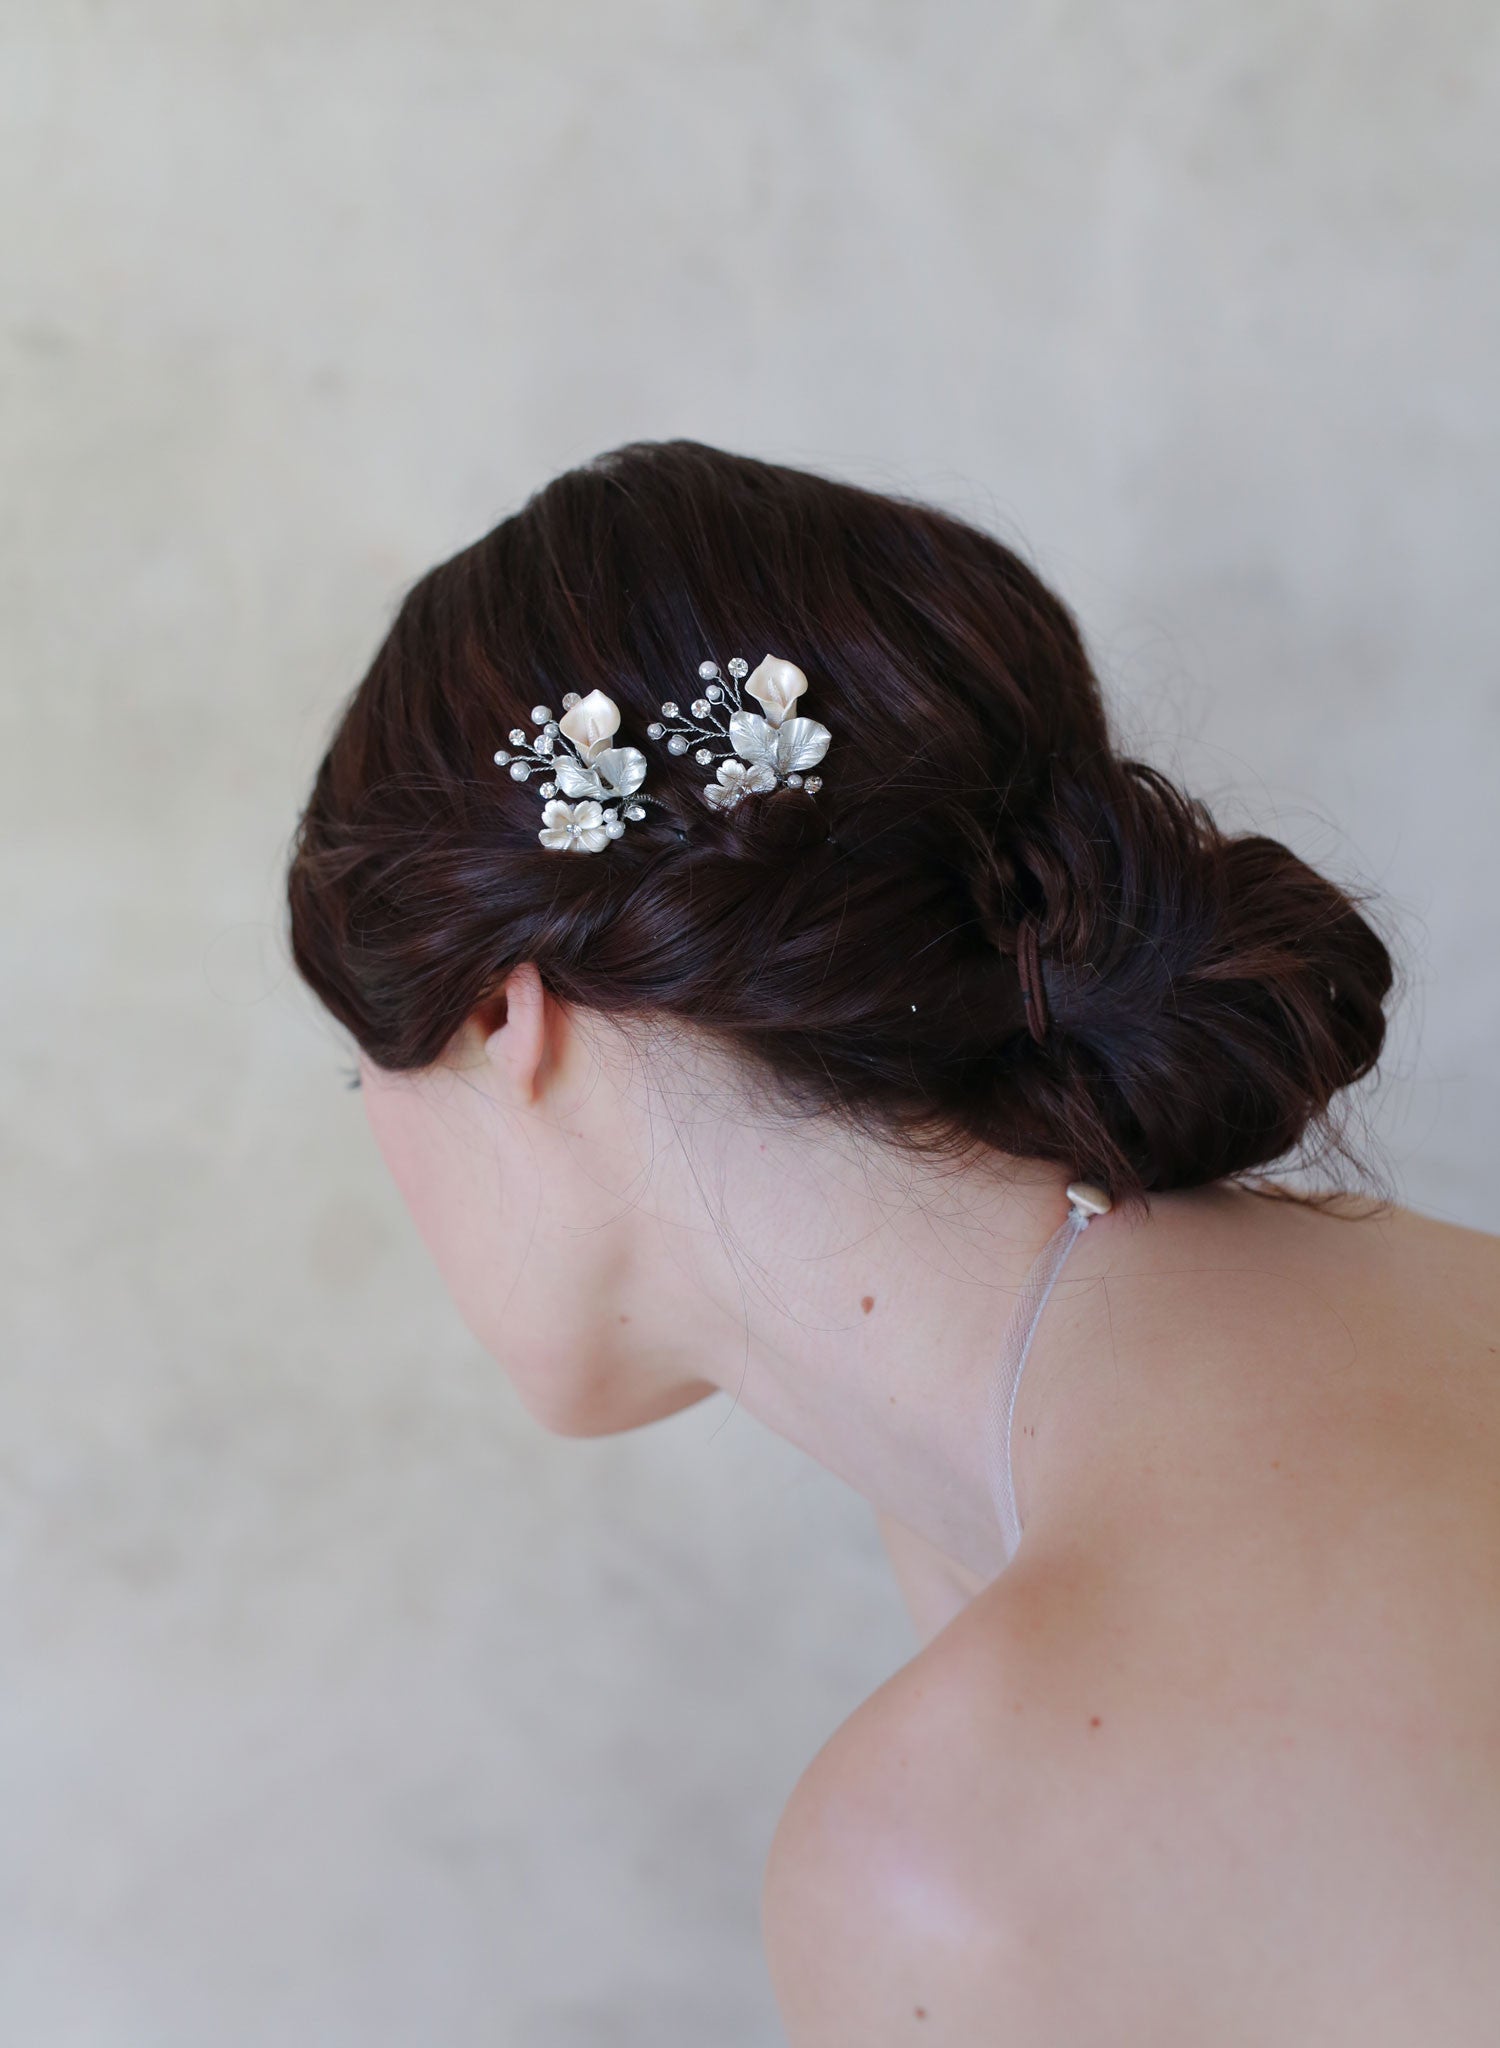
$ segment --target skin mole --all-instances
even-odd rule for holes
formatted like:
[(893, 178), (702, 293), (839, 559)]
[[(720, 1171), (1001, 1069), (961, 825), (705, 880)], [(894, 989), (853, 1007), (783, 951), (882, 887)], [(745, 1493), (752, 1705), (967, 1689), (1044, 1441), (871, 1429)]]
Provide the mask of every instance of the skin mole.
[(875, 1299), (873, 1295), (867, 1295), (862, 1297), (861, 1302), (861, 1306), (863, 1313), (867, 1314), (871, 1313), (875, 1304)]

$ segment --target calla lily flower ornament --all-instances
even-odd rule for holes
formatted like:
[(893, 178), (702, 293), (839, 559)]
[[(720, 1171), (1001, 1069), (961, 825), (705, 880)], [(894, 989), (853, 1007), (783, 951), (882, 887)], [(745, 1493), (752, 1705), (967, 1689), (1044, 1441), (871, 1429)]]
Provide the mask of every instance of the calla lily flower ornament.
[[(822, 779), (806, 772), (821, 762), (832, 737), (826, 727), (794, 712), (807, 687), (807, 676), (792, 662), (767, 656), (752, 675), (743, 658), (729, 660), (726, 674), (711, 660), (699, 665), (703, 694), (692, 701), (686, 717), (671, 700), (661, 704), (664, 722), (651, 722), (646, 732), (675, 756), (693, 750), (696, 763), (717, 768), (702, 794), (712, 808), (729, 811), (748, 795), (786, 785), (816, 793)], [(660, 801), (642, 790), (648, 762), (637, 748), (613, 744), (620, 722), (619, 707), (597, 688), (586, 695), (566, 694), (560, 719), (545, 705), (534, 706), (529, 716), (539, 730), (530, 738), (521, 726), (509, 732), (510, 747), (496, 750), (494, 760), (520, 782), (540, 772), (544, 806), (539, 840), (552, 851), (599, 852), (647, 813), (644, 805)], [(745, 708), (740, 683), (762, 707), (763, 716)]]

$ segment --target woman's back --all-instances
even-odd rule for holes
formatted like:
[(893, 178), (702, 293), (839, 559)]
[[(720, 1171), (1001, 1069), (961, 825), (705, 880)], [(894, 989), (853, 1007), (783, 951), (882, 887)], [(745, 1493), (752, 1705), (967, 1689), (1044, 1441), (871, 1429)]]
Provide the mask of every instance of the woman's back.
[(1026, 1536), (1014, 1562), (837, 1734), (794, 1794), (767, 1872), (765, 1927), (779, 1994), (794, 2014), (804, 1965), (830, 1994), (845, 1951), (833, 1921), (849, 1916), (847, 1955), (863, 1964), (833, 1995), (852, 2039), (878, 2043), (924, 2009), (923, 2040), (1050, 2042), (1491, 2042), (1500, 2012), (1500, 1240), (1397, 1210), (1351, 1222), (1221, 1188), (1127, 1234), (1088, 1230), (1039, 1329), (1017, 1407), (1016, 1470)]

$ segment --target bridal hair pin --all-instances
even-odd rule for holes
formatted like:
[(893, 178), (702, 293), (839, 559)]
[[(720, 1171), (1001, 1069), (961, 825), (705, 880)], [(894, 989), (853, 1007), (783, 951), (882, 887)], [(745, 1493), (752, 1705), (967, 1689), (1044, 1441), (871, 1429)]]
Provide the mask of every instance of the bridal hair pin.
[[(794, 713), (796, 703), (808, 687), (806, 675), (792, 662), (767, 655), (751, 675), (747, 662), (737, 656), (728, 662), (726, 675), (712, 659), (701, 663), (697, 674), (704, 685), (703, 694), (690, 703), (686, 716), (672, 700), (661, 703), (663, 718), (677, 723), (652, 722), (647, 728), (649, 738), (665, 741), (668, 752), (681, 756), (692, 748), (694, 761), (705, 767), (717, 762), (716, 777), (702, 789), (706, 801), (717, 809), (730, 810), (748, 794), (769, 791), (782, 784), (815, 793), (822, 785), (821, 778), (804, 772), (822, 761), (832, 738), (826, 726)], [(762, 705), (764, 716), (744, 707), (740, 685), (745, 677), (744, 692)]]
[(620, 723), (619, 707), (598, 688), (583, 697), (571, 692), (563, 697), (564, 715), (556, 720), (547, 705), (534, 706), (529, 717), (540, 729), (531, 741), (521, 726), (509, 732), (510, 748), (497, 749), (493, 758), (519, 782), (540, 771), (549, 777), (539, 785), (544, 804), (539, 840), (547, 849), (571, 852), (598, 852), (623, 835), (627, 822), (646, 818), (645, 804), (658, 799), (637, 795), (646, 774), (647, 760), (637, 748), (611, 745)]

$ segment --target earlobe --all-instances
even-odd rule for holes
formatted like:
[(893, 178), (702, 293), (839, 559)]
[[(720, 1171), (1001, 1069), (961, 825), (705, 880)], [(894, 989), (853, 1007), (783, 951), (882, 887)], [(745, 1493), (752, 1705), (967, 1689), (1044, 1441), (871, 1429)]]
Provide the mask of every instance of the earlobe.
[(525, 961), (509, 974), (500, 993), (504, 1013), (502, 1022), (488, 1032), (483, 1043), (486, 1059), (501, 1072), (514, 1097), (528, 1107), (537, 1099), (546, 1051), (546, 998), (535, 964)]

